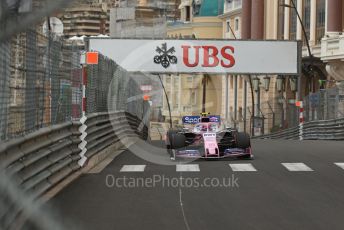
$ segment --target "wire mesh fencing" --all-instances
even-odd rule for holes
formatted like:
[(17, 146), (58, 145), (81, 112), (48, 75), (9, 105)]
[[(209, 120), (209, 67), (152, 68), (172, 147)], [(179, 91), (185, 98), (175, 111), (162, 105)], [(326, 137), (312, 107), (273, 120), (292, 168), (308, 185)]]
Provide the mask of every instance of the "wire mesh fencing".
[[(259, 128), (258, 135), (273, 133), (286, 129), (295, 127), (299, 125), (300, 110), (295, 103), (295, 99), (286, 98), (281, 95), (271, 99), (271, 100), (262, 102), (255, 107), (255, 116), (252, 115), (252, 106), (249, 106), (243, 109), (241, 107), (238, 111), (237, 118), (236, 120), (234, 113), (230, 113), (231, 125), (235, 124), (240, 131), (245, 131), (251, 133), (253, 128)], [(303, 110), (304, 108), (303, 116), (305, 122), (316, 121), (321, 121), (344, 118), (344, 87), (339, 86), (337, 87), (331, 88), (307, 95), (303, 99)], [(253, 124), (255, 120), (257, 124)]]
[(137, 75), (128, 72), (115, 63), (115, 62), (100, 54), (99, 57), (99, 63), (96, 65), (88, 65), (86, 68), (87, 79), (86, 94), (87, 107), (86, 105), (86, 114), (89, 114), (103, 112), (108, 112), (125, 111), (134, 115), (141, 119), (143, 119), (149, 112), (149, 106), (148, 102), (144, 101), (140, 86), (143, 80), (143, 75)]
[(287, 99), (281, 96), (278, 96), (268, 101), (264, 101), (257, 105), (257, 103), (253, 110), (252, 106), (248, 106), (245, 108), (239, 108), (237, 113), (236, 120), (234, 113), (230, 113), (232, 127), (235, 123), (235, 127), (239, 129), (239, 131), (244, 131), (248, 133), (254, 132), (256, 135), (272, 133), (281, 130), (297, 126), (299, 121), (299, 113), (298, 109), (295, 105), (295, 100)]
[(73, 120), (80, 118), (81, 110), (81, 81), (80, 52), (78, 47), (72, 42), (61, 39), (53, 34), (43, 35), (33, 30), (27, 30), (27, 31), (16, 35), (11, 40), (1, 43), (0, 56), (0, 80), (1, 84), (0, 101), (0, 125), (1, 133), (0, 140), (8, 140), (37, 130), (41, 128)]
[(308, 96), (304, 99), (305, 121), (329, 120), (343, 118), (344, 116), (344, 93), (340, 86), (328, 89), (319, 91), (320, 92), (313, 93)]

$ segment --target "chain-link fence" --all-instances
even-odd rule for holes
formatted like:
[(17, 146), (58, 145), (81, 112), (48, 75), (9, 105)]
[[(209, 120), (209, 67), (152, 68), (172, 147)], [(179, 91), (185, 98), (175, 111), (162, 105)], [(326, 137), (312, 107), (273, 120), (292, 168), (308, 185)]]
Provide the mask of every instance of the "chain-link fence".
[[(299, 119), (300, 113), (299, 108), (295, 105), (296, 99), (287, 99), (281, 95), (268, 101), (261, 102), (260, 105), (255, 107), (256, 118), (253, 120), (252, 111), (252, 106), (249, 106), (244, 109), (239, 109), (236, 121), (235, 118), (234, 113), (230, 113), (231, 124), (236, 124), (236, 127), (241, 131), (252, 132), (252, 120), (256, 121), (254, 127), (258, 130), (256, 135), (272, 133), (286, 129), (295, 127), (299, 125)], [(344, 117), (344, 91), (340, 86), (320, 91), (311, 94), (304, 97), (303, 102), (303, 106), (304, 110), (303, 114), (305, 122), (314, 121), (337, 119)]]
[(145, 79), (145, 76), (141, 74), (136, 75), (128, 72), (122, 68), (113, 61), (102, 55), (99, 55), (99, 64), (95, 65), (88, 65), (86, 68), (87, 79), (86, 94), (86, 102), (87, 100), (86, 113), (89, 114), (103, 112), (125, 111), (130, 113), (141, 119), (148, 115), (149, 106), (148, 102), (144, 101), (140, 86)]
[[(241, 131), (245, 131), (252, 134), (252, 131), (257, 135), (272, 133), (285, 129), (294, 127), (298, 126), (299, 122), (299, 110), (295, 103), (295, 99), (285, 99), (282, 95), (273, 98), (268, 101), (261, 102), (259, 106), (257, 104), (253, 110), (251, 106), (238, 110), (237, 120), (235, 121), (234, 113), (230, 113), (231, 124), (236, 124), (236, 127)], [(255, 117), (251, 114), (255, 109)]]
[(57, 37), (52, 34), (47, 35), (43, 35), (33, 30), (28, 30), (17, 35), (7, 42), (0, 44), (0, 80), (1, 84), (0, 101), (0, 125), (1, 133), (0, 140), (7, 140), (39, 129), (48, 126), (79, 118), (81, 113), (81, 80), (80, 53), (78, 47), (73, 43)]
[(342, 118), (344, 117), (344, 94), (343, 90), (339, 87), (335, 87), (330, 89), (324, 90), (311, 94), (304, 99), (304, 107), (305, 111), (304, 116), (306, 121), (328, 120)]

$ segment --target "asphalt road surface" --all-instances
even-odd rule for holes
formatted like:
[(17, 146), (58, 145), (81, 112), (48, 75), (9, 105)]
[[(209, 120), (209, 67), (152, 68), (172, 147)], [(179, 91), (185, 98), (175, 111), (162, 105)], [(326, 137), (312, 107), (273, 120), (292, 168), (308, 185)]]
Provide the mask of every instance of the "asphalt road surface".
[[(344, 229), (344, 165), (344, 142), (318, 141), (289, 141), (253, 140), (254, 160), (242, 160), (198, 161), (189, 163), (189, 166), (163, 166), (144, 161), (128, 151), (124, 152), (99, 173), (84, 175), (66, 188), (50, 202), (59, 215), (73, 223), (68, 229), (102, 230), (113, 229), (141, 229), (145, 230), (160, 229), (189, 229), (193, 230), (214, 229), (312, 229)], [(158, 182), (159, 178), (165, 182)]]

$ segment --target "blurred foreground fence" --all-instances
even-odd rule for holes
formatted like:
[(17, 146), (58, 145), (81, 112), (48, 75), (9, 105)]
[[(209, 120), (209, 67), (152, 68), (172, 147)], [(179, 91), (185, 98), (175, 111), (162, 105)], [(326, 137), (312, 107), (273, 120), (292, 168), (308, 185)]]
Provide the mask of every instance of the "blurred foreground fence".
[(0, 140), (7, 140), (30, 133), (45, 127), (79, 119), (81, 110), (81, 81), (80, 52), (78, 47), (73, 43), (54, 36), (53, 34), (45, 36), (33, 30), (29, 30), (17, 35), (9, 41), (0, 44), (0, 132)]
[[(81, 49), (71, 41), (62, 39), (53, 35), (43, 35), (33, 30), (29, 30), (18, 35), (9, 41), (0, 44), (0, 141), (6, 141), (38, 130), (42, 128), (70, 121), (78, 121), (82, 114), (82, 67), (80, 63)], [(131, 75), (112, 61), (100, 54), (99, 65), (86, 66), (87, 80), (86, 94), (87, 102), (87, 114), (111, 111), (126, 111), (142, 118), (149, 108), (148, 103), (144, 102), (141, 96), (142, 92), (137, 82), (131, 78)]]
[[(0, 229), (18, 229), (19, 220), (23, 217), (37, 229), (63, 229), (54, 224), (47, 225), (44, 211), (28, 208), (27, 204), (33, 201), (70, 176), (82, 172), (85, 168), (90, 166), (90, 160), (98, 162), (117, 150), (135, 142), (137, 138), (148, 139), (148, 121), (150, 109), (149, 103), (143, 100), (138, 81), (112, 61), (101, 55), (99, 59), (99, 64), (84, 67), (80, 65), (80, 49), (69, 41), (58, 38), (53, 35), (45, 36), (31, 30), (18, 35), (11, 40), (0, 44), (0, 155)], [(82, 84), (83, 74), (87, 74), (86, 95), (86, 112), (84, 117), (82, 111)]]

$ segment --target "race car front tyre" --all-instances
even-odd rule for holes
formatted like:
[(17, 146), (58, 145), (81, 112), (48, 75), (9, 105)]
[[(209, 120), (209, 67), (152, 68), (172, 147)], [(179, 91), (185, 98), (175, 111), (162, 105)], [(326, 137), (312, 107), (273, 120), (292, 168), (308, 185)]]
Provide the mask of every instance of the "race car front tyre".
[(240, 156), (239, 159), (248, 160), (253, 160), (254, 159), (253, 155), (250, 154), (246, 154), (248, 155)]
[(169, 154), (171, 155), (171, 151), (170, 151), (172, 148), (172, 141), (173, 137), (177, 132), (178, 134), (178, 130), (169, 130), (167, 133), (167, 137), (166, 148)]
[(245, 149), (249, 148), (251, 145), (250, 138), (249, 134), (241, 132), (238, 132), (236, 136), (236, 145), (238, 148)]
[(167, 133), (168, 144), (170, 148), (171, 147), (171, 143), (173, 135), (177, 134), (178, 132), (178, 130), (169, 130)]

